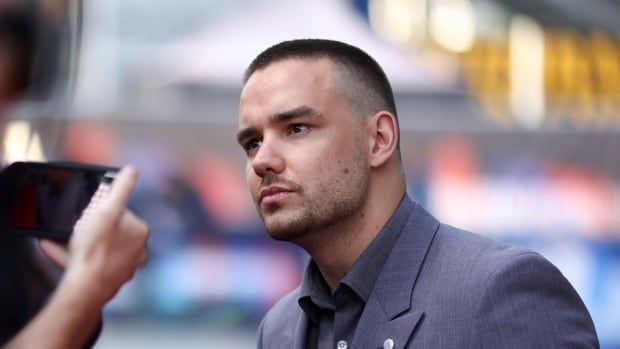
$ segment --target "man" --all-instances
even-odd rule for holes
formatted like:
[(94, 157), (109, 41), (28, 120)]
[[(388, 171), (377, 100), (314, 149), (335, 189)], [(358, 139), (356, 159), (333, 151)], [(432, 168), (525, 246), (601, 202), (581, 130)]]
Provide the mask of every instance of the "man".
[(572, 287), (556, 268), (538, 254), (494, 241), (441, 224), (405, 194), (405, 175), (400, 158), (398, 125), (392, 91), (386, 76), (376, 62), (361, 50), (343, 43), (324, 40), (296, 40), (278, 44), (261, 53), (249, 66), (240, 100), (238, 141), (247, 154), (247, 177), (249, 188), (268, 233), (275, 239), (289, 241), (303, 247), (312, 258), (304, 274), (301, 286), (286, 296), (271, 309), (261, 323), (258, 335), (258, 348), (514, 348), (599, 347), (594, 326), (584, 305)]
[[(137, 181), (137, 171), (132, 167), (126, 167), (119, 173), (112, 186), (103, 185), (101, 189), (111, 191), (88, 215), (82, 217), (72, 236), (68, 249), (49, 240), (41, 240), (40, 247), (52, 260), (66, 269), (63, 278), (50, 297), (52, 284), (34, 257), (33, 245), (26, 239), (0, 234), (0, 347), (12, 349), (31, 348), (78, 348), (90, 345), (96, 337), (103, 307), (146, 260), (146, 243), (149, 233), (148, 226), (126, 209), (127, 200), (133, 191)], [(0, 6), (0, 124), (4, 123), (5, 113), (12, 103), (20, 100), (26, 94), (32, 81), (32, 54), (35, 41), (35, 24), (21, 6), (2, 2)]]

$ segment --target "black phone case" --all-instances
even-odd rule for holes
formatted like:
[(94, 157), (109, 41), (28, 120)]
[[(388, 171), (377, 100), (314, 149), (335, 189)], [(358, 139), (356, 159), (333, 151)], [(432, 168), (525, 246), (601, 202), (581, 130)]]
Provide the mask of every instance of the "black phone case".
[[(45, 163), (39, 162), (16, 162), (4, 169), (0, 174), (0, 234), (9, 234), (17, 236), (47, 238), (62, 241), (69, 240), (75, 223), (90, 201), (101, 182), (111, 182), (120, 168), (115, 167), (62, 161)], [(62, 183), (57, 178), (65, 176)]]

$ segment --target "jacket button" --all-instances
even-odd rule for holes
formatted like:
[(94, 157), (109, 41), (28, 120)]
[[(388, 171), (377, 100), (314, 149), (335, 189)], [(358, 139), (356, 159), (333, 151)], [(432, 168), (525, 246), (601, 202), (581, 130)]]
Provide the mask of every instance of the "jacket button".
[(347, 349), (348, 347), (348, 345), (346, 341), (342, 340), (341, 340), (337, 342), (337, 349)]
[(391, 339), (387, 339), (384, 341), (383, 348), (384, 349), (393, 349), (395, 345), (393, 340)]

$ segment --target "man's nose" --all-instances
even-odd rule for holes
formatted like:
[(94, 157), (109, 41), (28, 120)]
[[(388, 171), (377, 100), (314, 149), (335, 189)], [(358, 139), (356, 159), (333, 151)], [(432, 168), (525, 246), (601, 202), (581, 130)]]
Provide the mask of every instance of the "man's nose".
[(285, 162), (282, 156), (281, 151), (275, 141), (265, 138), (259, 148), (252, 160), (252, 167), (257, 176), (262, 177), (267, 173), (270, 172), (278, 174), (284, 170)]

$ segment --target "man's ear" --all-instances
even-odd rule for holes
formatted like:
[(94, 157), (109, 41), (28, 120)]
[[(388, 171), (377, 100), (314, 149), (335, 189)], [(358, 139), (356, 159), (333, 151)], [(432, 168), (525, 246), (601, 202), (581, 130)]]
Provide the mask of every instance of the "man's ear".
[(396, 155), (399, 138), (398, 125), (395, 116), (386, 111), (381, 111), (369, 118), (367, 126), (370, 133), (369, 142), (370, 150), (368, 155), (369, 159), (369, 163), (371, 167), (377, 167), (381, 166), (394, 156)]

